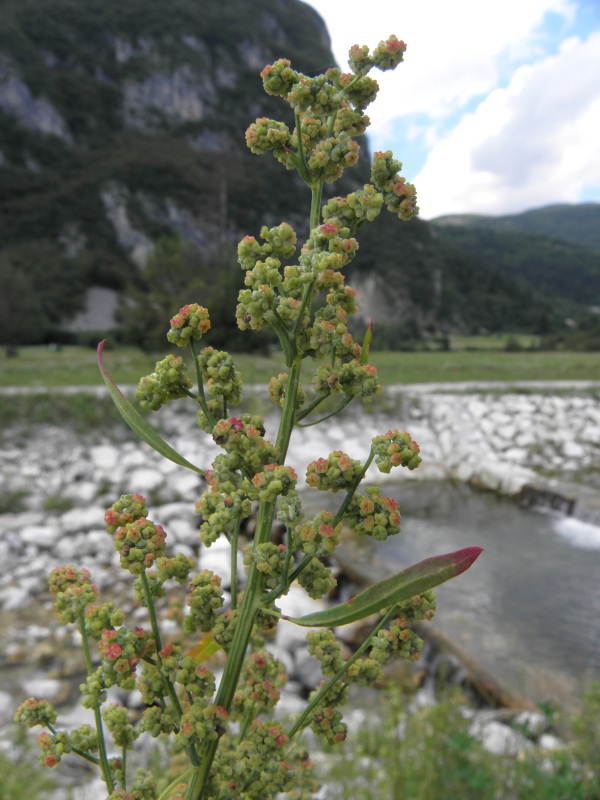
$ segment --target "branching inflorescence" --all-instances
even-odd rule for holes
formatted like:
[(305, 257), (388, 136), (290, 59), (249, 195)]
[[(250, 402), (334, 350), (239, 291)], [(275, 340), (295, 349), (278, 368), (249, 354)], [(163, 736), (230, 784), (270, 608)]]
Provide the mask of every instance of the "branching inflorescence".
[[(342, 525), (380, 541), (401, 531), (398, 503), (373, 486), (357, 492), (372, 462), (385, 475), (398, 465), (413, 470), (420, 464), (419, 448), (408, 433), (393, 429), (373, 438), (364, 462), (337, 450), (308, 464), (305, 477), (307, 487), (340, 494), (338, 512), (322, 511), (309, 520), (303, 514), (297, 474), (285, 462), (293, 429), (324, 422), (356, 398), (369, 402), (381, 392), (376, 368), (368, 361), (372, 327), (362, 343), (355, 342), (346, 322), (357, 310), (355, 296), (341, 271), (358, 253), (357, 231), (385, 208), (404, 221), (418, 213), (415, 188), (398, 174), (402, 165), (388, 152), (375, 153), (370, 184), (322, 204), (322, 184), (336, 181), (360, 157), (356, 138), (370, 125), (365, 110), (379, 91), (370, 70), (393, 70), (403, 59), (406, 45), (392, 35), (373, 50), (355, 45), (350, 51), (350, 73), (332, 69), (313, 78), (298, 72), (283, 58), (261, 72), (265, 91), (290, 103), (296, 127), (266, 118), (257, 119), (245, 132), (249, 149), (258, 155), (269, 152), (289, 170), (296, 170), (311, 191), (308, 239), (298, 252), (296, 232), (286, 222), (241, 240), (237, 255), (245, 276), (236, 311), (239, 329), (254, 331), (270, 326), (280, 342), (287, 368), (269, 381), (268, 396), (281, 410), (278, 432), (270, 441), (261, 417), (230, 410), (242, 402), (242, 381), (229, 354), (198, 343), (210, 337), (210, 313), (196, 302), (185, 306), (173, 316), (167, 339), (178, 348), (188, 348), (188, 369), (181, 356), (168, 355), (140, 383), (136, 396), (141, 408), (154, 410), (183, 397), (197, 403), (199, 427), (222, 449), (206, 472), (184, 460), (157, 435), (112, 382), (99, 358), (104, 379), (125, 420), (155, 449), (182, 466), (205, 475), (207, 489), (196, 504), (202, 519), (199, 538), (208, 548), (222, 535), (231, 543), (231, 601), (225, 602), (221, 577), (180, 554), (167, 554), (166, 531), (150, 519), (144, 498), (136, 494), (121, 497), (105, 514), (106, 530), (113, 538), (122, 568), (132, 574), (134, 597), (148, 612), (146, 627), (128, 627), (124, 614), (112, 602), (100, 603), (88, 572), (64, 566), (51, 573), (50, 587), (60, 621), (77, 626), (82, 638), (88, 675), (81, 687), (83, 705), (93, 711), (95, 724), (67, 732), (56, 727), (57, 713), (46, 701), (29, 698), (18, 708), (16, 720), (41, 728), (41, 760), (50, 768), (71, 752), (100, 767), (109, 800), (186, 800), (246, 798), (264, 800), (280, 794), (309, 799), (317, 788), (300, 734), (308, 727), (328, 742), (337, 744), (347, 737), (342, 712), (350, 684), (370, 685), (382, 678), (382, 667), (393, 657), (418, 658), (422, 642), (408, 626), (434, 615), (435, 599), (431, 588), (467, 569), (481, 550), (472, 548), (427, 560), (366, 590), (351, 601), (291, 621), (312, 628), (307, 637), (310, 653), (320, 660), (323, 676), (298, 718), (283, 722), (272, 717), (286, 680), (285, 668), (269, 651), (266, 641), (282, 618), (277, 602), (297, 581), (313, 599), (328, 595), (336, 584), (328, 560), (338, 545)], [(142, 770), (132, 779), (127, 770), (127, 755), (141, 732), (167, 740), (173, 761), (169, 770), (158, 775)], [(188, 585), (187, 598), (178, 615), (182, 634), (165, 641), (161, 635), (158, 599), (170, 591), (170, 584)], [(330, 628), (379, 612), (379, 621), (362, 645), (347, 659)], [(105, 703), (109, 687), (138, 691), (146, 708), (136, 721), (125, 708)], [(245, 552), (245, 586), (237, 573), (240, 527), (251, 514), (257, 515), (253, 539)], [(300, 366), (307, 359), (314, 363), (310, 390), (300, 384)], [(224, 665), (218, 688), (208, 659), (220, 651)], [(282, 544), (270, 540), (275, 518), (286, 528)]]

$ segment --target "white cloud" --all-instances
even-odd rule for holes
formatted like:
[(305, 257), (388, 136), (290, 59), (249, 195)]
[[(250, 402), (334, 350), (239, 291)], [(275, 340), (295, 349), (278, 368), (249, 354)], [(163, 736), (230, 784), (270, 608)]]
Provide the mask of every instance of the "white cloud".
[[(455, 212), (508, 213), (555, 202), (578, 202), (584, 190), (600, 191), (600, 165), (595, 144), (600, 124), (600, 61), (600, 32), (582, 31), (577, 13), (582, 0), (426, 0), (372, 0), (367, 12), (360, 0), (304, 0), (317, 9), (328, 25), (336, 58), (344, 69), (347, 50), (353, 43), (373, 45), (392, 32), (409, 43), (405, 63), (397, 71), (376, 76), (383, 90), (369, 112), (379, 148), (383, 142), (402, 157), (416, 144), (418, 160), (429, 153), (421, 172), (415, 178), (423, 217)], [(565, 38), (577, 29), (581, 38)]]
[(600, 185), (600, 164), (597, 154), (597, 132), (600, 128), (600, 65), (597, 55), (600, 50), (600, 31), (583, 41), (573, 38), (564, 43), (559, 53), (518, 69), (507, 87), (492, 91), (472, 114), (465, 115), (453, 130), (433, 146), (424, 167), (415, 179), (423, 215), (429, 217), (441, 214), (474, 211), (481, 213), (513, 213), (530, 207), (560, 202), (577, 202), (585, 185)]
[(392, 32), (409, 44), (404, 63), (395, 73), (373, 73), (384, 90), (369, 111), (374, 128), (401, 114), (425, 113), (432, 117), (440, 117), (453, 112), (473, 98), (491, 91), (498, 83), (510, 61), (532, 56), (539, 47), (537, 31), (546, 13), (552, 12), (569, 18), (574, 12), (573, 0), (505, 0), (493, 2), (478, 0), (431, 0), (424, 2), (409, 0), (372, 0), (368, 11), (360, 0), (307, 0), (324, 18), (330, 32), (335, 57), (344, 69), (347, 65), (347, 50), (355, 43), (373, 46)]

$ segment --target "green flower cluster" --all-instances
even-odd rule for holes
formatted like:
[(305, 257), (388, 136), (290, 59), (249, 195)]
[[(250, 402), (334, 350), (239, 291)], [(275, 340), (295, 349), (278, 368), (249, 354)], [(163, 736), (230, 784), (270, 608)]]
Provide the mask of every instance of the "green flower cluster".
[(98, 589), (92, 584), (90, 574), (87, 569), (78, 569), (72, 566), (64, 566), (53, 569), (49, 577), (49, 589), (54, 598), (53, 608), (62, 623), (75, 623), (79, 622), (87, 607), (97, 599)]
[(280, 698), (280, 691), (285, 685), (287, 678), (284, 666), (269, 652), (265, 650), (251, 654), (244, 663), (244, 669), (234, 697), (231, 714), (233, 719), (244, 719), (250, 708), (255, 717), (265, 713), (276, 706)]
[(168, 735), (174, 732), (177, 728), (177, 721), (172, 710), (158, 705), (152, 705), (144, 709), (139, 725), (139, 730), (141, 733), (148, 732), (153, 738), (157, 738), (163, 735)]
[(330, 568), (326, 567), (319, 558), (313, 557), (311, 560), (298, 576), (298, 582), (307, 592), (310, 597), (314, 599), (318, 599), (329, 594), (336, 587), (337, 582)]
[[(287, 394), (289, 382), (289, 377), (288, 373), (280, 373), (275, 378), (275, 376), (270, 379), (267, 387), (269, 399), (274, 403), (283, 407)], [(296, 409), (300, 408), (306, 402), (306, 393), (300, 384), (296, 396)]]
[(355, 45), (349, 50), (349, 63), (352, 69), (357, 72), (364, 72), (373, 65), (377, 66), (380, 70), (384, 71), (394, 69), (399, 63), (403, 61), (403, 55), (407, 48), (406, 44), (393, 35), (386, 40), (380, 42), (371, 55), (367, 47)]
[(174, 580), (180, 584), (186, 583), (192, 570), (195, 566), (194, 560), (180, 553), (173, 557), (160, 557), (155, 561), (158, 580), (163, 583), (170, 579)]
[[(129, 791), (122, 789), (118, 789), (109, 795), (107, 800), (157, 800), (158, 794), (156, 781), (152, 773), (144, 769), (138, 768), (136, 771), (136, 778), (131, 784)], [(172, 796), (169, 800), (176, 800)]]
[[(342, 720), (342, 714), (336, 706), (345, 704), (347, 693), (346, 687), (337, 682), (324, 697), (316, 705), (310, 723), (310, 727), (315, 734), (322, 737), (330, 744), (340, 743), (346, 739), (347, 733), (347, 726)], [(322, 686), (318, 686), (309, 697), (310, 702)]]
[(142, 662), (141, 667), (141, 671), (138, 671), (138, 675), (136, 683), (136, 687), (140, 693), (143, 703), (148, 705), (159, 704), (155, 707), (162, 707), (163, 703), (162, 699), (165, 692), (165, 686), (162, 675), (158, 666), (146, 662)]
[(185, 372), (185, 365), (181, 356), (170, 354), (156, 364), (155, 371), (151, 374), (144, 377), (140, 380), (135, 396), (142, 408), (156, 411), (169, 402), (186, 396), (187, 392), (191, 389), (192, 383)]
[(398, 604), (397, 608), (399, 624), (408, 625), (416, 621), (420, 621), (424, 620), (429, 621), (434, 618), (436, 609), (436, 597), (433, 590), (429, 590), (421, 594), (413, 597)]
[(283, 223), (270, 229), (265, 226), (260, 230), (260, 235), (265, 243), (261, 244), (252, 236), (245, 236), (238, 245), (238, 261), (243, 269), (252, 270), (257, 263), (269, 258), (275, 259), (281, 262), (292, 257), (296, 250), (296, 233), (288, 223)]
[(331, 630), (327, 629), (315, 630), (308, 633), (306, 638), (309, 645), (309, 654), (314, 657), (320, 662), (323, 675), (327, 677), (333, 677), (344, 665), (345, 661), (341, 654), (341, 648), (340, 644)]
[(228, 715), (223, 708), (210, 704), (203, 698), (196, 698), (184, 711), (176, 737), (177, 742), (184, 746), (196, 745), (216, 739), (223, 735)]
[(341, 523), (333, 527), (334, 515), (327, 511), (322, 511), (312, 520), (306, 523), (297, 525), (293, 533), (293, 539), (294, 547), (306, 554), (314, 556), (325, 553), (332, 553), (338, 545), (341, 531)]
[(375, 152), (373, 161), (371, 179), (374, 185), (383, 194), (383, 201), (390, 212), (396, 214), (400, 219), (407, 220), (419, 212), (416, 203), (416, 188), (399, 175), (399, 171), (402, 167), (402, 163), (394, 158), (391, 151), (385, 152)]
[(216, 541), (221, 534), (232, 536), (239, 520), (248, 517), (251, 512), (251, 503), (244, 493), (236, 492), (229, 494), (224, 494), (211, 488), (202, 494), (196, 505), (196, 512), (202, 515), (203, 522), (200, 528), (200, 540), (208, 547)]
[(363, 364), (355, 359), (347, 363), (342, 364), (338, 367), (334, 367), (331, 363), (324, 363), (319, 366), (312, 380), (312, 385), (317, 394), (326, 396), (332, 393), (342, 392), (348, 397), (361, 397), (366, 401), (374, 399), (381, 393), (382, 387), (379, 382), (376, 368), (371, 364)]
[(127, 569), (132, 575), (140, 574), (145, 570), (151, 568), (156, 558), (164, 554), (166, 547), (165, 542), (166, 534), (163, 528), (144, 517), (142, 517), (134, 521), (118, 528), (113, 537), (116, 549), (120, 556), (120, 562), (123, 569)]
[(104, 517), (107, 532), (113, 536), (118, 528), (127, 524), (135, 521), (143, 517), (147, 517), (148, 511), (145, 498), (139, 494), (125, 494), (105, 512)]
[(115, 745), (129, 750), (133, 749), (133, 743), (139, 737), (139, 733), (131, 721), (129, 709), (115, 704), (111, 704), (102, 709), (102, 717), (112, 735)]
[(214, 640), (227, 652), (232, 641), (239, 618), (239, 609), (229, 610), (217, 617), (212, 628)]
[(63, 755), (72, 752), (72, 748), (69, 738), (69, 734), (66, 732), (59, 731), (53, 734), (44, 732), (38, 736), (37, 740), (40, 750), (39, 761), (45, 767), (52, 768), (58, 764), (61, 760)]
[(372, 439), (372, 448), (375, 455), (375, 462), (380, 472), (388, 474), (394, 466), (404, 466), (411, 470), (416, 469), (421, 462), (419, 445), (415, 442), (407, 432), (400, 432), (396, 429), (391, 429), (385, 434), (377, 436)]
[(122, 627), (117, 630), (112, 629), (103, 631), (98, 647), (98, 651), (102, 659), (100, 668), (104, 688), (116, 685), (126, 689), (133, 689), (137, 664), (143, 657), (151, 655), (155, 649), (154, 641), (150, 633), (141, 628), (130, 630)]
[(264, 470), (255, 474), (252, 480), (252, 484), (257, 491), (257, 499), (268, 502), (272, 502), (280, 495), (287, 495), (295, 493), (297, 481), (297, 475), (292, 468), (274, 463), (264, 465)]
[(358, 494), (354, 495), (349, 504), (344, 515), (344, 521), (360, 535), (368, 535), (380, 541), (386, 540), (388, 536), (397, 535), (400, 531), (400, 524), (401, 520), (398, 503), (394, 498), (382, 496), (381, 491), (378, 487), (366, 487), (367, 497)]
[(91, 605), (86, 608), (85, 613), (85, 628), (87, 635), (96, 641), (100, 641), (104, 631), (117, 628), (122, 625), (124, 618), (124, 611), (115, 607), (114, 603), (109, 602), (99, 605)]
[(175, 316), (170, 321), (171, 327), (167, 335), (168, 341), (179, 347), (186, 346), (192, 340), (199, 340), (209, 330), (211, 326), (207, 309), (195, 303), (183, 306)]
[(187, 600), (190, 610), (184, 621), (184, 628), (190, 633), (199, 629), (203, 632), (207, 632), (213, 629), (217, 618), (217, 612), (222, 606), (224, 602), (221, 587), (221, 578), (209, 570), (205, 569), (198, 572), (191, 580)]
[(33, 697), (29, 697), (19, 705), (14, 716), (14, 722), (24, 724), (30, 727), (40, 726), (46, 728), (52, 728), (55, 724), (57, 717), (57, 713), (53, 706), (46, 700), (39, 700)]
[(419, 660), (423, 645), (423, 641), (415, 633), (405, 626), (403, 620), (397, 619), (392, 621), (388, 629), (383, 629), (379, 631), (373, 642), (370, 653), (372, 659), (383, 665), (390, 662), (395, 656), (413, 661)]
[(209, 395), (214, 398), (219, 397), (227, 399), (229, 403), (234, 404), (240, 403), (242, 399), (242, 385), (241, 374), (235, 369), (233, 360), (228, 352), (215, 350), (210, 346), (202, 350), (197, 358)]
[[(234, 471), (246, 466), (251, 474), (255, 474), (263, 469), (264, 465), (276, 461), (278, 454), (277, 448), (264, 437), (265, 431), (263, 421), (261, 417), (245, 414), (238, 418), (232, 417), (218, 422), (213, 431), (213, 439), (215, 443), (224, 449), (228, 455), (227, 466), (229, 470)], [(227, 491), (222, 487), (222, 491)]]
[(327, 222), (332, 219), (337, 220), (353, 234), (363, 222), (374, 220), (380, 212), (384, 201), (382, 193), (377, 191), (376, 187), (371, 184), (365, 184), (363, 189), (350, 193), (344, 197), (336, 197), (331, 199), (324, 205), (322, 213), (323, 219)]
[[(282, 725), (271, 721), (263, 721), (253, 720), (242, 742), (238, 744), (237, 739), (225, 736), (215, 762), (215, 778), (219, 781), (221, 789), (214, 787), (213, 796), (227, 798), (239, 798), (245, 800), (264, 800), (268, 798), (286, 795), (308, 800), (311, 795), (297, 792), (297, 771), (290, 762), (283, 759), (283, 751), (288, 742), (288, 737)], [(298, 766), (302, 773), (308, 771), (308, 764), (303, 764)]]
[(161, 662), (161, 671), (174, 683), (180, 684), (187, 692), (192, 694), (196, 697), (211, 697), (215, 691), (215, 678), (213, 673), (205, 667), (197, 663), (193, 657), (183, 654), (181, 646), (174, 644), (168, 644), (158, 652)]
[(244, 560), (244, 565), (249, 566), (254, 563), (259, 571), (264, 575), (264, 585), (266, 589), (275, 589), (280, 585), (283, 572), (283, 567), (285, 559), (285, 545), (277, 545), (271, 542), (256, 544), (245, 553)]
[(306, 482), (310, 487), (325, 491), (336, 492), (340, 490), (348, 491), (362, 472), (362, 464), (357, 460), (351, 458), (342, 451), (333, 451), (326, 459), (320, 458), (308, 464), (306, 475)]

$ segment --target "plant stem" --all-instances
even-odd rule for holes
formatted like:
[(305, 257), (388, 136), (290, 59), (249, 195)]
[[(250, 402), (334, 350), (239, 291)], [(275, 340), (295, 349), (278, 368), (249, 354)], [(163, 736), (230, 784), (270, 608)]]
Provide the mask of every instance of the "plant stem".
[(233, 537), (231, 544), (231, 607), (234, 611), (237, 607), (237, 584), (237, 573), (238, 551), (238, 546), (241, 518), (238, 516), (234, 530)]
[[(99, 706), (94, 708), (95, 723), (98, 739), (99, 761), (103, 780), (107, 788), (108, 794), (112, 793), (114, 786), (112, 775), (107, 755), (104, 734), (102, 717)], [(88, 676), (92, 675), (94, 671), (86, 629), (84, 612), (80, 610), (79, 617), (79, 628), (82, 640), (87, 672)]]
[(203, 381), (194, 340), (190, 339), (189, 345), (193, 357), (197, 380), (199, 397), (197, 398), (206, 417), (210, 425), (214, 427), (216, 423), (213, 415), (208, 406), (205, 394)]
[[(162, 666), (162, 659), (160, 655), (162, 648), (162, 644), (154, 602), (154, 599), (146, 573), (144, 569), (140, 576), (145, 600), (149, 615), (157, 652), (157, 665), (160, 672), (163, 684), (171, 702), (171, 705), (176, 715), (178, 724), (180, 722), (183, 712), (173, 684), (169, 678), (164, 672)], [(185, 750), (191, 763), (195, 766), (199, 766), (200, 761), (197, 752), (193, 746), (186, 746)]]
[(395, 606), (387, 610), (387, 612), (360, 647), (355, 652), (316, 695), (299, 717), (288, 733), (290, 741), (294, 735), (305, 726), (313, 710), (334, 685), (344, 674), (347, 670), (365, 651), (370, 645), (371, 640), (376, 636), (380, 629), (393, 617), (396, 610)]

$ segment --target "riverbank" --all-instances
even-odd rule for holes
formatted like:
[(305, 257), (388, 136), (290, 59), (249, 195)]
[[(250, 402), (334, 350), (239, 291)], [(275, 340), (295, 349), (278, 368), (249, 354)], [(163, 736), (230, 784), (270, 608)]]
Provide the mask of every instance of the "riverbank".
[[(222, 572), (227, 563), (218, 547), (200, 549), (193, 505), (203, 488), (198, 476), (160, 458), (155, 452), (108, 425), (78, 434), (66, 418), (63, 426), (19, 424), (3, 431), (0, 476), (5, 513), (0, 513), (0, 665), (3, 687), (0, 704), (8, 724), (13, 703), (27, 694), (44, 694), (68, 704), (81, 669), (71, 634), (60, 629), (53, 620), (45, 577), (56, 564), (73, 563), (89, 568), (100, 589), (121, 593), (129, 579), (118, 570), (112, 542), (103, 530), (102, 511), (122, 493), (137, 491), (148, 497), (152, 517), (165, 526), (171, 549), (197, 559), (200, 566)], [(408, 429), (421, 446), (423, 465), (412, 473), (402, 470), (395, 483), (401, 503), (421, 483), (426, 495), (432, 485), (465, 484), (536, 504), (556, 505), (563, 513), (594, 513), (600, 467), (600, 409), (598, 385), (494, 387), (453, 385), (392, 387), (372, 409), (350, 408), (342, 418), (296, 433), (288, 460), (301, 476), (308, 462), (339, 448), (356, 458), (365, 459), (371, 437), (392, 427)], [(162, 433), (183, 456), (204, 468), (219, 451), (195, 426), (195, 414), (184, 404), (174, 404), (150, 420), (159, 422)], [(308, 688), (301, 682), (319, 676), (290, 633), (278, 645), (283, 658), (289, 662), (300, 694)], [(441, 661), (432, 650), (424, 665), (421, 702), (426, 702)], [(490, 573), (484, 564), (473, 595), (482, 609), (492, 603)], [(453, 602), (458, 595), (439, 604), (454, 609), (454, 631), (465, 632), (471, 611)], [(522, 559), (523, 547), (499, 535), (497, 542), (486, 543), (487, 554), (500, 548)], [(276, 429), (277, 415), (267, 409), (267, 436)], [(459, 678), (463, 666), (455, 653), (448, 654)], [(430, 550), (439, 544), (427, 536), (419, 536)], [(367, 479), (380, 482), (385, 476), (371, 470)], [(252, 411), (264, 411), (248, 391)], [(515, 742), (505, 724), (500, 734)], [(487, 525), (491, 515), (486, 511), (481, 524)], [(503, 510), (502, 523), (513, 527)], [(481, 649), (486, 647), (486, 640), (477, 639)], [(409, 562), (412, 557), (409, 525)], [(325, 497), (313, 491), (317, 501)]]

